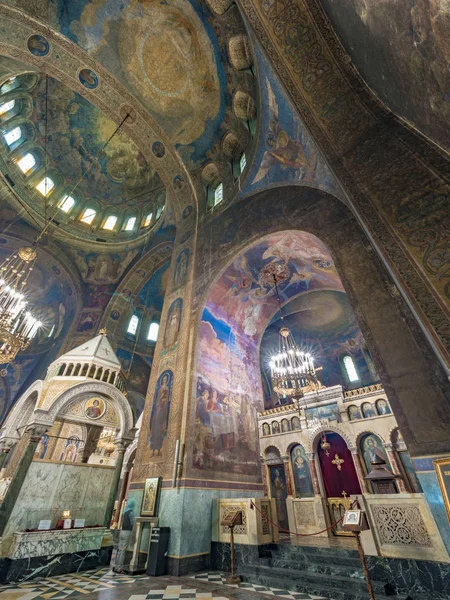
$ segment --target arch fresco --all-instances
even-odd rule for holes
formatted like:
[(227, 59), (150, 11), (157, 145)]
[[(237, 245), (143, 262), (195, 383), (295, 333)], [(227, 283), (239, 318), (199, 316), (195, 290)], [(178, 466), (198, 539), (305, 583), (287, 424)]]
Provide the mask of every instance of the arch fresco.
[[(204, 306), (199, 329), (196, 374), (196, 393), (191, 412), (191, 425), (195, 432), (192, 447), (192, 470), (211, 479), (243, 477), (252, 481), (260, 481), (256, 413), (262, 410), (262, 386), (259, 362), (259, 343), (267, 324), (278, 309), (278, 301), (273, 286), (273, 274), (276, 273), (282, 302), (309, 291), (330, 290), (344, 291), (329, 250), (315, 235), (302, 231), (287, 231), (267, 236), (235, 257), (211, 287)], [(290, 425), (287, 421), (283, 430), (282, 423), (272, 424), (272, 433), (287, 431)]]

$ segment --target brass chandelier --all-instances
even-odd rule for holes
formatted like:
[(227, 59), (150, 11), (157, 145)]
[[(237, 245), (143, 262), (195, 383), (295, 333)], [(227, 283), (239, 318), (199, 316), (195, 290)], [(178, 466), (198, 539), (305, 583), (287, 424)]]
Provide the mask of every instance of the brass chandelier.
[[(37, 256), (35, 247), (22, 247), (4, 260), (0, 267), (0, 364), (8, 364), (13, 361), (18, 352), (27, 348), (36, 334), (42, 323), (32, 315), (28, 308), (25, 294), (27, 283)], [(0, 374), (4, 375), (5, 368)]]
[(278, 353), (273, 356), (270, 360), (271, 378), (272, 388), (280, 398), (289, 398), (301, 405), (301, 400), (306, 392), (315, 391), (321, 387), (321, 385), (316, 374), (317, 370), (314, 365), (314, 360), (311, 354), (305, 352), (298, 347), (290, 330), (284, 324), (281, 302), (278, 290), (278, 285), (275, 273), (273, 276), (282, 325), (279, 332), (279, 342)]

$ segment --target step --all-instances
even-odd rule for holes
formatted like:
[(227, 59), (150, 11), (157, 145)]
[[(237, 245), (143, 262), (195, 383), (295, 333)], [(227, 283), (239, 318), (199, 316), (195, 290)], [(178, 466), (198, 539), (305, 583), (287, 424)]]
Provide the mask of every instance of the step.
[[(296, 584), (295, 586), (287, 586), (285, 580), (274, 578), (270, 578), (270, 584), (262, 580), (255, 581), (255, 579), (244, 575), (242, 580), (249, 583), (264, 585), (267, 587), (277, 588), (281, 590), (296, 591), (294, 592), (305, 593), (333, 600), (371, 600), (367, 591), (361, 591), (357, 593), (340, 590), (338, 590), (325, 584), (317, 585)], [(376, 600), (413, 600), (411, 596), (401, 595), (397, 595), (388, 597), (384, 595), (376, 594), (375, 596)], [(430, 600), (428, 597), (426, 600)]]
[[(323, 596), (335, 600), (365, 600), (369, 598), (365, 580), (357, 579), (335, 575), (331, 576), (324, 574), (298, 570), (284, 569), (254, 565), (244, 565), (239, 568), (239, 573), (245, 581), (262, 585)], [(393, 590), (381, 582), (372, 582), (374, 591), (377, 597), (386, 599), (391, 591), (392, 600), (399, 600), (406, 597), (392, 595)]]
[(340, 556), (336, 555), (332, 557), (312, 554), (312, 555), (293, 556), (289, 554), (270, 553), (269, 551), (268, 556), (259, 557), (262, 560), (283, 561), (290, 566), (298, 565), (315, 564), (320, 565), (322, 564), (327, 565), (331, 562), (338, 563), (343, 566), (347, 566), (351, 568), (361, 568), (361, 561), (359, 556), (353, 557)]
[(299, 546), (292, 544), (266, 544), (260, 547), (262, 552), (270, 551), (272, 556), (276, 555), (293, 556), (320, 556), (332, 558), (340, 558), (344, 557), (351, 558), (360, 558), (357, 549), (334, 547), (334, 548), (315, 546)]
[(360, 561), (353, 559), (341, 559), (338, 564), (329, 560), (318, 560), (310, 561), (304, 559), (300, 561), (291, 561), (280, 558), (262, 558), (256, 563), (248, 563), (257, 567), (259, 565), (274, 568), (278, 568), (287, 569), (291, 571), (304, 571), (313, 572), (331, 575), (340, 575), (363, 580), (364, 576)]

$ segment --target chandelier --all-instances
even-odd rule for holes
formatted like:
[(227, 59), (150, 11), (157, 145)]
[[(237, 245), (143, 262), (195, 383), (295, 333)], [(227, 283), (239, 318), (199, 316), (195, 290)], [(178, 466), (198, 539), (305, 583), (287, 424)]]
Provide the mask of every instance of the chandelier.
[(284, 324), (281, 302), (279, 294), (276, 275), (273, 276), (277, 298), (279, 304), (280, 316), (282, 323), (279, 333), (279, 342), (278, 353), (271, 357), (270, 363), (272, 388), (280, 398), (287, 397), (300, 403), (305, 393), (319, 389), (321, 386), (316, 374), (317, 370), (314, 365), (314, 360), (311, 354), (303, 351), (298, 347), (290, 330)]
[[(36, 250), (32, 247), (21, 247), (0, 265), (0, 364), (7, 364), (14, 360), (18, 352), (27, 348), (36, 334), (42, 323), (29, 312), (24, 294), (27, 283), (37, 256)], [(6, 370), (2, 369), (1, 375), (5, 376)]]

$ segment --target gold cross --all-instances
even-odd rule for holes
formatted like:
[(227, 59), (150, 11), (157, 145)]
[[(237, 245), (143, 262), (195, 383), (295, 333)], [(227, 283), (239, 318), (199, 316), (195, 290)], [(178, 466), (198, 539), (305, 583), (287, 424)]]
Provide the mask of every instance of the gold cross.
[(341, 471), (342, 469), (341, 465), (344, 463), (344, 459), (341, 459), (337, 453), (335, 455), (335, 459), (330, 462), (333, 462), (331, 463), (336, 465), (338, 470)]
[(347, 493), (344, 491), (342, 491), (342, 495), (344, 498), (345, 500), (347, 496)]

